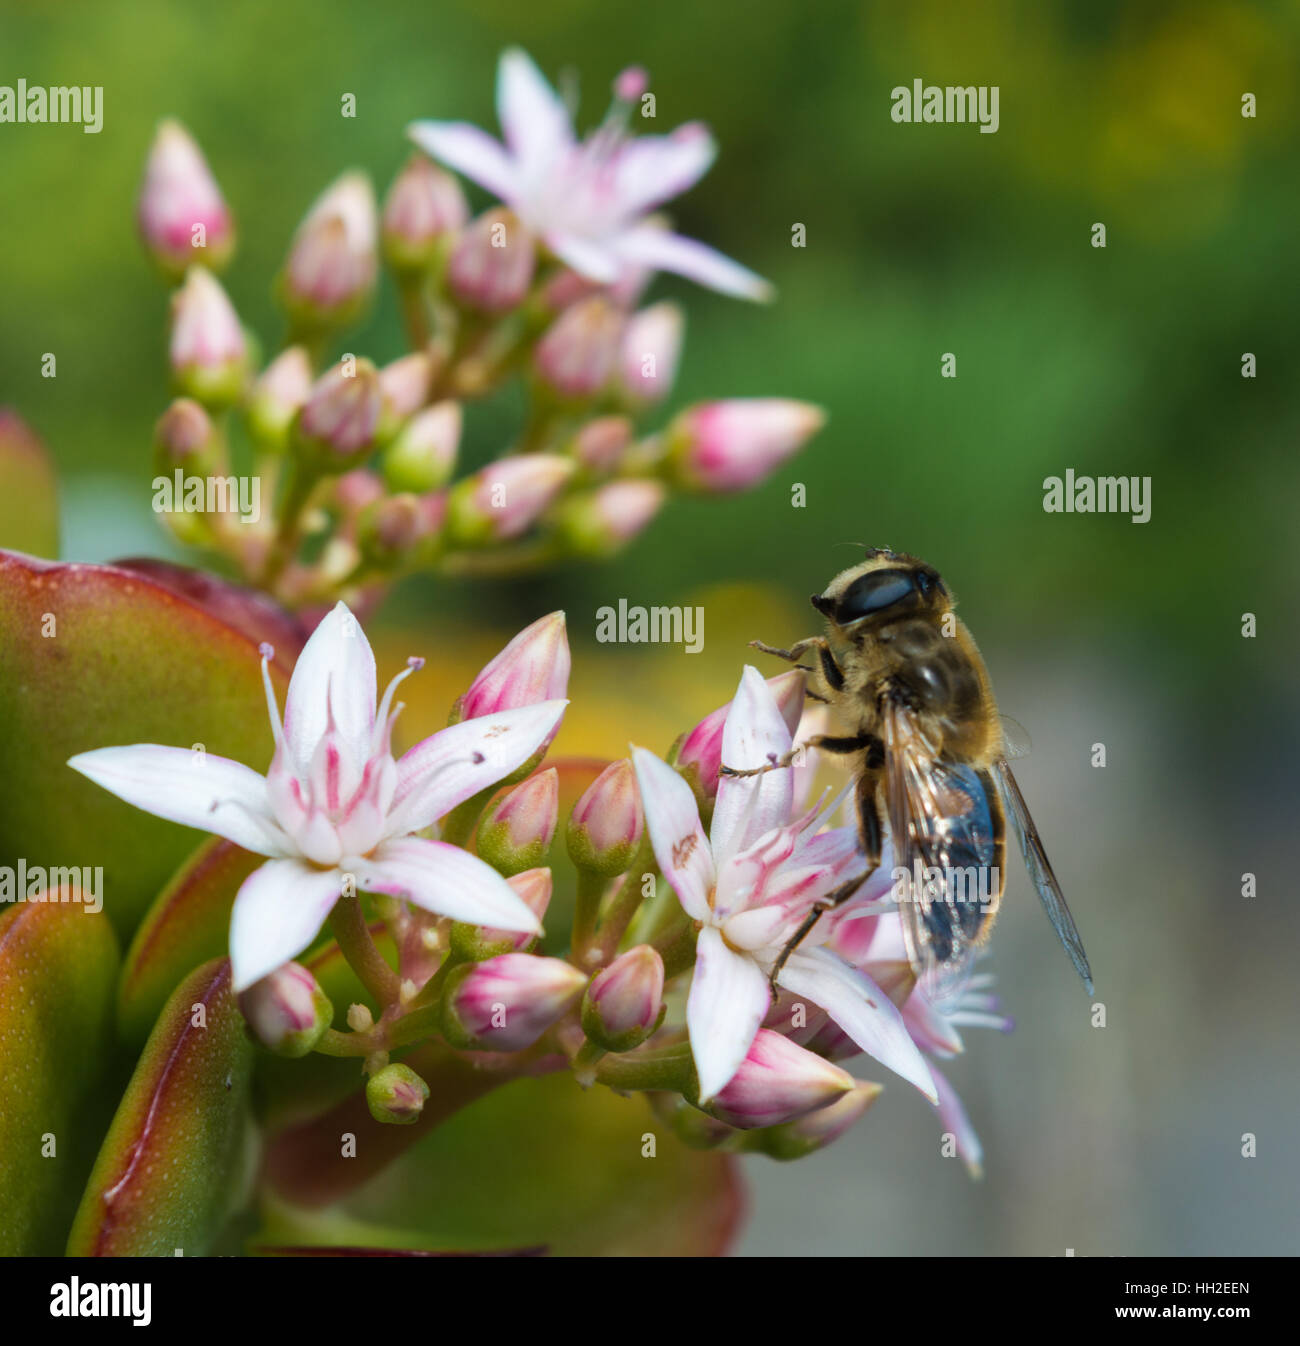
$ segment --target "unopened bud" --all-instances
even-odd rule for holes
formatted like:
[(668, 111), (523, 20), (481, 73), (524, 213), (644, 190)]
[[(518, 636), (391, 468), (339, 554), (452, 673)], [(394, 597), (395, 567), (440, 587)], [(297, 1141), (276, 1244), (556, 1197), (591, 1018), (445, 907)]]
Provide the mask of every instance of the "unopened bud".
[(411, 418), (385, 450), (383, 457), (384, 476), (391, 488), (396, 491), (422, 492), (442, 487), (450, 478), (455, 466), (462, 430), (462, 410), (459, 402), (449, 400), (438, 403), (419, 412)]
[(285, 350), (270, 363), (254, 383), (248, 402), (247, 417), (250, 431), (261, 447), (278, 452), (287, 445), (293, 418), (305, 404), (311, 392), (312, 380), (311, 364), (305, 348), (293, 345)]
[[(460, 921), (451, 925), (450, 950), (459, 962), (477, 962), (507, 953), (522, 952), (530, 948), (539, 937), (534, 933), (526, 931), (510, 931), (494, 928), (473, 926)], [(545, 915), (553, 892), (552, 871), (547, 867), (539, 867), (508, 877), (507, 883), (541, 922)]]
[(415, 352), (392, 362), (379, 371), (380, 384), (384, 397), (384, 417), (393, 432), (425, 404), (433, 381), (434, 361), (426, 352)]
[(532, 282), (535, 265), (535, 247), (532, 237), (513, 213), (504, 208), (495, 208), (480, 216), (467, 226), (451, 254), (447, 272), (448, 287), (455, 298), (466, 305), (491, 313), (503, 313), (515, 308), (523, 301)]
[(422, 155), (413, 155), (394, 181), (385, 199), (382, 216), (382, 243), (388, 263), (398, 272), (423, 272), (436, 258), (439, 245), (447, 236), (460, 230), (468, 218), (468, 208), (457, 180)]
[(773, 470), (802, 447), (825, 422), (824, 412), (810, 404), (786, 399), (756, 398), (719, 401), (691, 407), (674, 420), (667, 432), (668, 462), (680, 486), (708, 493), (728, 493), (745, 489), (765, 479)]
[(465, 694), (457, 700), (452, 720), (470, 719), (566, 697), (571, 664), (564, 612), (557, 611), (537, 620), (520, 632), (480, 671)]
[(884, 1090), (880, 1084), (869, 1082), (855, 1082), (851, 1090), (828, 1105), (789, 1122), (753, 1133), (752, 1144), (746, 1147), (783, 1161), (801, 1158), (832, 1143), (856, 1124)]
[(429, 498), (405, 493), (382, 498), (368, 507), (359, 520), (357, 534), (358, 545), (371, 562), (382, 567), (390, 567), (414, 559), (417, 551), (425, 546), (436, 530), (441, 518), (440, 503)]
[(664, 967), (660, 954), (649, 945), (640, 945), (622, 954), (593, 978), (584, 996), (581, 1014), (582, 1025), (587, 1038), (610, 1053), (628, 1051), (643, 1043), (656, 1029), (663, 1016)]
[(719, 1119), (742, 1129), (780, 1125), (828, 1106), (852, 1091), (856, 1082), (843, 1069), (802, 1048), (777, 1032), (760, 1028), (744, 1061), (725, 1087), (708, 1103), (708, 1110)]
[(559, 787), (557, 770), (552, 768), (535, 774), (496, 801), (485, 814), (478, 828), (476, 848), (479, 855), (502, 874), (509, 875), (537, 867), (545, 860), (557, 828)]
[(644, 822), (634, 769), (629, 759), (620, 759), (606, 767), (575, 804), (567, 826), (566, 843), (570, 857), (578, 867), (592, 870), (605, 877), (613, 877), (625, 872), (635, 857), (644, 833)]
[(213, 272), (222, 270), (234, 250), (235, 234), (232, 218), (218, 186), (196, 142), (179, 122), (170, 119), (160, 124), (150, 149), (138, 206), (138, 221), (143, 241), (158, 266), (172, 279), (179, 279), (192, 264), (200, 263)]
[(560, 494), (575, 470), (572, 460), (556, 455), (533, 453), (507, 457), (490, 464), (453, 486), (449, 504), (449, 522), (455, 541), (464, 546), (481, 546), (514, 538), (526, 533)]
[(684, 315), (678, 305), (664, 301), (640, 311), (629, 320), (623, 335), (620, 357), (620, 380), (623, 391), (633, 406), (647, 406), (666, 400), (674, 385), (680, 356), (684, 326)]
[(333, 1021), (333, 1007), (313, 975), (299, 963), (290, 962), (251, 986), (238, 997), (240, 1009), (255, 1037), (272, 1052), (285, 1057), (300, 1057), (309, 1054)]
[(634, 429), (631, 419), (623, 416), (602, 416), (589, 422), (576, 434), (569, 447), (569, 451), (587, 476), (605, 477), (614, 471), (632, 440)]
[(320, 453), (327, 470), (340, 471), (368, 455), (374, 449), (382, 408), (382, 394), (376, 369), (368, 360), (361, 359), (337, 364), (316, 381), (298, 419), (296, 433), (299, 446)]
[(575, 495), (564, 501), (557, 512), (556, 525), (570, 552), (575, 555), (603, 558), (616, 554), (649, 525), (663, 505), (668, 492), (662, 483), (650, 480), (620, 480), (606, 483), (591, 491)]
[(624, 320), (620, 312), (602, 296), (596, 295), (573, 304), (558, 316), (538, 342), (534, 356), (535, 368), (540, 378), (555, 392), (566, 399), (586, 399), (599, 392), (608, 380), (616, 359)]
[(203, 475), (216, 461), (216, 441), (212, 421), (203, 406), (190, 398), (178, 398), (173, 401), (157, 422), (154, 439), (156, 466), (163, 472), (179, 466), (196, 475)]
[(203, 267), (194, 266), (187, 272), (185, 282), (172, 298), (172, 321), (169, 356), (173, 379), (179, 391), (211, 407), (225, 407), (240, 398), (248, 371), (248, 344), (234, 308), (219, 282)]
[(563, 960), (526, 954), (508, 954), (455, 969), (449, 976), (443, 999), (443, 1032), (448, 1042), (457, 1048), (511, 1052), (529, 1047), (579, 999), (587, 976)]
[(364, 173), (353, 171), (340, 176), (313, 204), (296, 232), (279, 283), (279, 293), (286, 310), (298, 325), (310, 329), (337, 327), (355, 319), (369, 297), (376, 279), (376, 211), (371, 183)]
[(366, 1084), (366, 1099), (371, 1114), (378, 1123), (408, 1125), (418, 1120), (430, 1092), (427, 1083), (406, 1064), (392, 1063), (372, 1074)]

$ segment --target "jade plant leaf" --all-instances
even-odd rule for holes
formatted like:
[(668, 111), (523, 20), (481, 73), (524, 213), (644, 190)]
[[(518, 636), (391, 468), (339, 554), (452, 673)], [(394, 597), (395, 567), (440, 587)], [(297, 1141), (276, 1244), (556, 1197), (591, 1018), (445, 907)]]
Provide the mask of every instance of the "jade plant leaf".
[(253, 1048), (232, 993), (229, 962), (222, 958), (197, 969), (174, 992), (154, 1028), (109, 1129), (77, 1211), (67, 1249), (69, 1255), (91, 1256), (204, 1254), (242, 1194), (252, 1147), (248, 1102)]
[(179, 981), (201, 963), (225, 954), (231, 909), (239, 884), (265, 860), (222, 838), (212, 837), (202, 843), (181, 865), (150, 908), (137, 931), (125, 959), (119, 986), (118, 1011), (119, 1028), (124, 1040), (136, 1045), (143, 1042)]
[(0, 545), (51, 558), (58, 556), (59, 529), (56, 481), (53, 465), (42, 442), (11, 408), (0, 407)]
[[(555, 1255), (706, 1255), (724, 1252), (742, 1217), (743, 1195), (738, 1170), (730, 1156), (685, 1148), (654, 1115), (642, 1097), (623, 1098), (599, 1087), (586, 1092), (567, 1074), (514, 1080), (428, 1131), (407, 1151), (334, 1206), (310, 1209), (282, 1189), (273, 1190), (264, 1208), (265, 1223), (253, 1246), (318, 1244), (475, 1251), (542, 1246)], [(358, 1164), (383, 1133), (418, 1129), (365, 1125), (363, 1104), (349, 1116), (336, 1109), (325, 1127), (338, 1154), (343, 1121), (350, 1122), (356, 1143)]]
[(0, 1179), (0, 1256), (59, 1253), (112, 1107), (111, 1097), (104, 1097), (113, 1070), (112, 999), (119, 957), (116, 937), (106, 916), (74, 903), (31, 902), (9, 908), (0, 918)]
[[(0, 864), (13, 864), (20, 855), (30, 863), (103, 866), (105, 910), (124, 939), (202, 834), (133, 809), (65, 766), (74, 754), (99, 747), (148, 742), (204, 749), (263, 770), (272, 752), (255, 639), (173, 590), (139, 574), (109, 566), (49, 563), (0, 551), (0, 739), (6, 749), (6, 770), (0, 776)], [(284, 689), (294, 652), (277, 650), (274, 677)]]

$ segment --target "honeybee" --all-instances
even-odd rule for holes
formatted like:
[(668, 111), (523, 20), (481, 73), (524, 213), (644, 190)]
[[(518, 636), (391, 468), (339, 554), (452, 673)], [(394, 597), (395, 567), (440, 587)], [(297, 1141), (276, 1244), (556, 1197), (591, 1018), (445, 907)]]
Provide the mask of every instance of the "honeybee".
[[(887, 818), (898, 880), (894, 885), (910, 960), (925, 993), (942, 1002), (959, 992), (994, 923), (1004, 888), (1005, 824), (1009, 816), (1032, 881), (1058, 935), (1090, 993), (1093, 981), (1083, 945), (1007, 759), (1017, 748), (999, 715), (984, 662), (970, 633), (953, 612), (954, 598), (936, 570), (915, 558), (886, 549), (868, 549), (866, 561), (841, 572), (810, 602), (826, 618), (826, 633), (799, 641), (787, 650), (753, 641), (753, 647), (798, 665), (809, 654), (815, 655), (810, 696), (829, 702), (852, 733), (812, 737), (808, 745), (853, 759), (855, 808), (867, 869), (821, 902), (782, 951), (773, 976), (825, 910), (850, 898), (882, 862), (883, 820)], [(963, 875), (962, 893), (949, 879)]]

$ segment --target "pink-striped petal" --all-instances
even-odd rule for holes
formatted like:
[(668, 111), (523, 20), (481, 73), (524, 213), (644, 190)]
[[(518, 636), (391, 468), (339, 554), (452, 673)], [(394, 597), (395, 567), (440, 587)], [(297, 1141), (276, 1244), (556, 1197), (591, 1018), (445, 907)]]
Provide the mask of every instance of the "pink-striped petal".
[(411, 748), (397, 763), (398, 782), (384, 832), (390, 837), (404, 835), (426, 827), (469, 798), (492, 785), (528, 762), (551, 737), (567, 705), (567, 700), (553, 700), (484, 715), (447, 727)]
[[(749, 777), (720, 777), (710, 834), (715, 861), (720, 870), (727, 859), (747, 849), (767, 833), (788, 823), (793, 805), (793, 772), (785, 767)], [(769, 766), (783, 759), (793, 745), (790, 731), (766, 681), (753, 666), (746, 666), (723, 730), (722, 765), (738, 770)]]
[(747, 1056), (769, 1007), (771, 998), (767, 977), (754, 960), (729, 948), (716, 928), (706, 925), (699, 934), (692, 984), (687, 1005), (687, 1024), (699, 1083), (700, 1103), (706, 1103), (727, 1085)]
[(934, 1103), (938, 1097), (930, 1069), (908, 1033), (901, 1014), (884, 993), (865, 973), (850, 967), (824, 949), (800, 950), (790, 956), (778, 978), (778, 984), (796, 995), (804, 996), (824, 1010), (864, 1051), (914, 1085)]
[(370, 739), (376, 713), (376, 669), (373, 653), (362, 628), (347, 606), (340, 601), (319, 623), (296, 662), (286, 698), (284, 717), (285, 737), (301, 777), (308, 774), (317, 747), (329, 727), (331, 718), (356, 763), (368, 760)]
[(485, 131), (469, 123), (427, 120), (410, 124), (407, 135), (418, 147), (435, 160), (471, 179), (505, 202), (511, 203), (517, 195), (519, 187), (518, 173), (505, 147)]
[(676, 893), (683, 908), (692, 919), (706, 921), (710, 918), (710, 898), (716, 875), (708, 841), (701, 826), (695, 797), (689, 785), (678, 772), (644, 748), (633, 748), (632, 754), (646, 825), (659, 866)]
[(384, 842), (371, 857), (346, 862), (353, 867), (359, 889), (400, 897), (428, 911), (463, 922), (511, 931), (542, 932), (541, 922), (505, 879), (482, 860), (449, 843), (410, 837)]
[(707, 245), (653, 226), (641, 225), (622, 233), (612, 244), (623, 262), (678, 274), (716, 291), (736, 297), (766, 302), (773, 296), (773, 289), (769, 282)]
[(237, 994), (297, 956), (311, 944), (343, 889), (340, 871), (315, 868), (295, 859), (274, 859), (253, 872), (239, 888), (231, 913), (230, 936), (233, 988)]
[(73, 756), (68, 765), (127, 803), (165, 819), (223, 837), (248, 850), (267, 856), (286, 856), (296, 850), (270, 813), (264, 777), (246, 766), (213, 754), (187, 749), (145, 744), (100, 749)]
[(942, 1131), (951, 1134), (954, 1138), (958, 1155), (963, 1161), (971, 1177), (978, 1179), (982, 1177), (982, 1146), (960, 1098), (947, 1079), (936, 1069), (932, 1067), (931, 1072), (938, 1091), (938, 1101), (936, 1107)]

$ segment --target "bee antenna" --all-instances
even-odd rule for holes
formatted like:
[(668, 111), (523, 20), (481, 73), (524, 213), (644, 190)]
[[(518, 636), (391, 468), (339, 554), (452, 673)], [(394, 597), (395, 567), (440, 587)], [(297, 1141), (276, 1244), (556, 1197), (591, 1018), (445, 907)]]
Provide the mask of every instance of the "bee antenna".
[(852, 542), (842, 541), (831, 544), (834, 546), (851, 547), (861, 549), (866, 548), (866, 544), (859, 542)]

